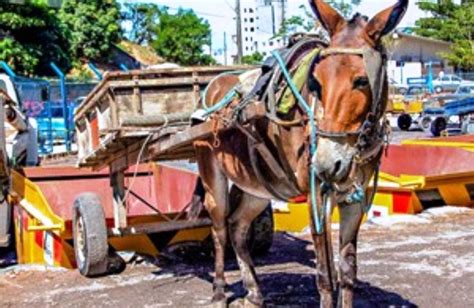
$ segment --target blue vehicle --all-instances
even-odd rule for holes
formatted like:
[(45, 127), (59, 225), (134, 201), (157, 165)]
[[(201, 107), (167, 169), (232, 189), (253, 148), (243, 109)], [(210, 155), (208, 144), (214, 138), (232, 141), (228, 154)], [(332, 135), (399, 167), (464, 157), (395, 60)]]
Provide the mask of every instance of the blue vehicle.
[(69, 104), (65, 115), (62, 103), (50, 102), (45, 103), (41, 112), (33, 117), (36, 119), (38, 127), (39, 137), (41, 148), (44, 148), (46, 145), (51, 146), (57, 143), (64, 143), (67, 139), (68, 131), (66, 127), (66, 118), (68, 122), (70, 140), (73, 139), (74, 132), (73, 127), (74, 127), (73, 116), (75, 110), (81, 101), (79, 99), (74, 102)]

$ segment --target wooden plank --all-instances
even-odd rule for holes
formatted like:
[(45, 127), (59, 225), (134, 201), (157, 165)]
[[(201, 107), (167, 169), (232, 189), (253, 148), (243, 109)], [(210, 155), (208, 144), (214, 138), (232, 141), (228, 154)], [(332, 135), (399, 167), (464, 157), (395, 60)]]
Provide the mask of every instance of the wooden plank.
[(190, 143), (197, 140), (204, 139), (210, 136), (214, 128), (214, 124), (211, 120), (203, 123), (189, 128), (184, 131), (177, 133), (162, 141), (154, 143), (149, 147), (150, 157), (151, 160), (157, 159), (163, 153), (170, 152), (179, 147)]
[(180, 112), (178, 113), (173, 113), (162, 115), (148, 115), (127, 117), (122, 120), (122, 125), (128, 127), (128, 126), (137, 127), (148, 127), (152, 126), (157, 127), (167, 124), (172, 124), (178, 122), (183, 122), (189, 124), (192, 112)]
[(135, 225), (133, 227), (123, 228), (116, 228), (109, 230), (108, 235), (112, 237), (115, 236), (122, 236), (153, 233), (166, 232), (177, 231), (198, 228), (210, 226), (212, 223), (209, 218), (201, 218), (194, 220), (183, 220), (164, 222)]
[(126, 72), (112, 72), (106, 73), (103, 80), (98, 86), (94, 88), (81, 105), (76, 109), (74, 120), (77, 121), (84, 116), (87, 111), (95, 105), (97, 100), (105, 94), (112, 86), (113, 82), (125, 81), (124, 85), (116, 82), (115, 86), (118, 87), (125, 85), (129, 86), (134, 76), (138, 76), (140, 80), (140, 84), (144, 86), (156, 84), (157, 81), (171, 79), (175, 76), (182, 81), (179, 83), (185, 86), (194, 84), (193, 77), (189, 78), (189, 74), (191, 76), (197, 72), (199, 76), (202, 76), (202, 82), (209, 81), (214, 77), (222, 73), (232, 71), (242, 71), (257, 68), (252, 66), (217, 66), (215, 67), (193, 67), (169, 69), (145, 70), (138, 70)]

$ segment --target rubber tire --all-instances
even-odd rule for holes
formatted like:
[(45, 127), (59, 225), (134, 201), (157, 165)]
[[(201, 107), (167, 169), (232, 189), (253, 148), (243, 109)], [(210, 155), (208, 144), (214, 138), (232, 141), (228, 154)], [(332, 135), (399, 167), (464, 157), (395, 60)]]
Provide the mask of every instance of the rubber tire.
[(440, 86), (438, 86), (434, 88), (436, 94), (437, 93), (438, 94), (443, 92), (443, 88)]
[(413, 121), (411, 116), (410, 115), (405, 113), (400, 115), (397, 120), (397, 124), (400, 130), (405, 131), (409, 131)]
[(437, 117), (431, 124), (430, 131), (434, 137), (439, 137), (443, 131), (447, 128), (447, 120), (443, 117)]
[(274, 226), (273, 211), (270, 202), (267, 207), (252, 223), (252, 225), (249, 231), (249, 234), (247, 242), (250, 252), (252, 256), (263, 256), (267, 254), (272, 246), (274, 233)]
[(431, 127), (431, 123), (433, 122), (431, 117), (429, 116), (425, 116), (420, 120), (420, 124), (419, 125), (423, 131), (428, 132), (430, 132)]
[[(107, 231), (105, 215), (99, 197), (93, 193), (85, 193), (78, 196), (74, 202), (73, 213), (73, 230), (74, 248), (77, 266), (80, 273), (84, 276), (89, 277), (93, 277), (107, 274), (108, 270), (108, 250)], [(84, 247), (82, 252), (84, 257), (82, 262), (79, 256), (78, 233), (83, 231)], [(78, 229), (78, 222), (81, 217), (83, 225), (82, 230)]]

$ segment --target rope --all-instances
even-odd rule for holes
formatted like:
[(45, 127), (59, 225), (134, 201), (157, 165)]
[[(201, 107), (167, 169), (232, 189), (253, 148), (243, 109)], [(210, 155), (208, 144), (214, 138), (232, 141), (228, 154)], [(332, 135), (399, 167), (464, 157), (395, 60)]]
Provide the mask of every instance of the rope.
[(277, 61), (289, 87), (295, 96), (299, 104), (309, 118), (310, 130), (310, 155), (311, 159), (310, 174), (310, 184), (311, 206), (314, 217), (315, 229), (316, 233), (320, 236), (323, 232), (323, 226), (324, 212), (320, 215), (317, 203), (317, 186), (316, 175), (317, 171), (313, 158), (317, 151), (317, 135), (315, 119), (312, 109), (303, 97), (295, 85), (283, 59), (277, 51), (273, 51), (272, 54)]
[(153, 135), (154, 134), (149, 134), (145, 140), (141, 148), (135, 164), (135, 167), (131, 182), (123, 198), (121, 203), (124, 204), (128, 197), (134, 185), (138, 172), (138, 168), (142, 157), (146, 146), (150, 140)]

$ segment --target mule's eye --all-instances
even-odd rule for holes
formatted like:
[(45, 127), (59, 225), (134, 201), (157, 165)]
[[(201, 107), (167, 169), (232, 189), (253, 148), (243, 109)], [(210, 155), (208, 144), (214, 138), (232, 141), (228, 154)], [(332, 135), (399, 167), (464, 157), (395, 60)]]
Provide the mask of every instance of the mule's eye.
[(369, 85), (369, 81), (367, 77), (363, 76), (358, 76), (360, 77), (356, 77), (353, 83), (353, 88), (356, 89), (361, 89), (365, 88)]

